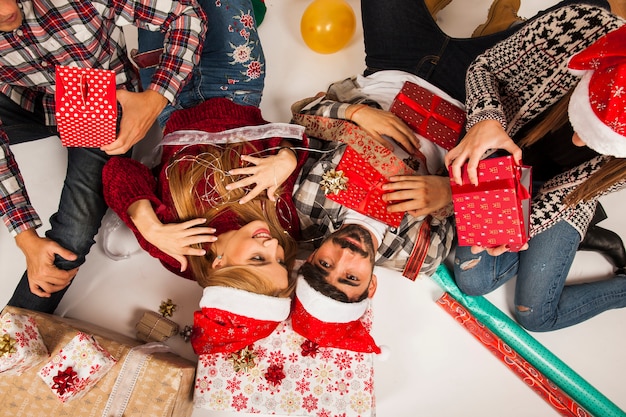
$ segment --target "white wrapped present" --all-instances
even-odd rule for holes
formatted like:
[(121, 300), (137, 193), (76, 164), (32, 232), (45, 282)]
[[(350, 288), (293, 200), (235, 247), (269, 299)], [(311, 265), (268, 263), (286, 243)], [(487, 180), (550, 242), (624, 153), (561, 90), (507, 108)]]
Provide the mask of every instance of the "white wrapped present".
[(100, 346), (93, 336), (79, 331), (74, 338), (51, 357), (38, 374), (62, 402), (81, 397), (105, 375), (117, 363), (116, 359)]

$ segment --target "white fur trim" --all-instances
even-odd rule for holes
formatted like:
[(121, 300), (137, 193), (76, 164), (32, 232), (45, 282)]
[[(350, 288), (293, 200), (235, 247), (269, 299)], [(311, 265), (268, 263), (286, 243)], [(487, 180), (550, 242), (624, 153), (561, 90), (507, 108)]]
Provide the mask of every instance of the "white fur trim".
[(365, 312), (369, 304), (369, 298), (359, 302), (351, 303), (346, 303), (338, 301), (324, 295), (311, 287), (303, 277), (299, 274), (296, 289), (296, 296), (308, 313), (319, 320), (329, 323), (348, 323), (359, 319)]
[(239, 315), (259, 320), (263, 320), (280, 322), (284, 320), (289, 316), (291, 304), (291, 298), (282, 298), (258, 294), (234, 288), (217, 286), (210, 286), (204, 288), (202, 297), (199, 304), (201, 308), (214, 308), (230, 312)]
[(568, 110), (570, 121), (574, 130), (588, 147), (603, 155), (609, 155), (621, 158), (626, 157), (626, 137), (614, 131), (598, 118), (592, 108), (589, 101), (589, 84), (592, 72), (590, 71), (585, 74), (576, 87), (571, 97)]

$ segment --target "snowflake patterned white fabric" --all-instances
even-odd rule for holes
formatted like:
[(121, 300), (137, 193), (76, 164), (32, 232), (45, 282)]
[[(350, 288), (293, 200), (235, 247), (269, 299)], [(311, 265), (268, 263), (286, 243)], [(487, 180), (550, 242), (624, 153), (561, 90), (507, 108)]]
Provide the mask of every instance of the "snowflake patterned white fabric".
[(34, 319), (30, 317), (6, 312), (0, 320), (0, 373), (20, 375), (28, 369), (42, 361), (48, 356), (48, 351), (38, 330), (37, 325)]
[[(297, 416), (326, 417), (342, 416), (347, 417), (375, 417), (375, 405), (373, 379), (373, 355), (332, 348), (322, 348), (294, 332), (289, 319), (280, 324), (271, 335), (254, 343), (242, 355), (248, 362), (245, 368), (238, 365), (231, 355), (215, 354), (199, 356), (194, 393), (194, 406), (210, 410)], [(367, 327), (371, 327), (371, 313), (369, 309), (362, 319)]]

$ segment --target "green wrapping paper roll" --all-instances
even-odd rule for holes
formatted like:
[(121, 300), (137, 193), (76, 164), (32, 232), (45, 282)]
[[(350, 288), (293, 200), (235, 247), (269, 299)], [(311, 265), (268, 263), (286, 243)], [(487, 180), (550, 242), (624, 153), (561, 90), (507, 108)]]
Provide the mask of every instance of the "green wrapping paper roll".
[(490, 330), (499, 337), (527, 361), (591, 414), (597, 417), (626, 417), (626, 413), (586, 381), (528, 333), (512, 319), (483, 297), (477, 296), (467, 296), (460, 291), (447, 267), (441, 265), (432, 277), (437, 284), (467, 309)]

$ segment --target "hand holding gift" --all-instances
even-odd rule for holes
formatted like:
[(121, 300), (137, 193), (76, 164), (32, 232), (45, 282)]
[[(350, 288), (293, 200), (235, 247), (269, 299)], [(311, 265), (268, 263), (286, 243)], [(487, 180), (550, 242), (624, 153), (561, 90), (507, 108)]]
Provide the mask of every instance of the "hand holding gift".
[(456, 144), (465, 123), (466, 115), (462, 104), (453, 102), (451, 98), (448, 100), (442, 91), (439, 95), (420, 85), (407, 81), (395, 98), (389, 110), (396, 115), (411, 127), (415, 132), (447, 150), (452, 149)]
[(99, 147), (113, 142), (116, 138), (117, 108), (115, 72), (111, 70), (58, 66), (56, 70), (56, 92), (55, 96), (57, 125), (62, 144), (67, 147)]
[(477, 186), (470, 184), (466, 165), (462, 170), (463, 185), (458, 184), (451, 180), (451, 184), (458, 239), (458, 245), (463, 246), (474, 246), (494, 249), (490, 254), (496, 255), (506, 250), (518, 251), (524, 249), (528, 239), (528, 226), (530, 207), (530, 168), (517, 165), (512, 156), (507, 156), (482, 160), (479, 164), (477, 169), (479, 181)]

